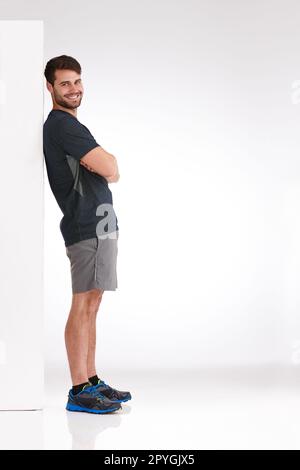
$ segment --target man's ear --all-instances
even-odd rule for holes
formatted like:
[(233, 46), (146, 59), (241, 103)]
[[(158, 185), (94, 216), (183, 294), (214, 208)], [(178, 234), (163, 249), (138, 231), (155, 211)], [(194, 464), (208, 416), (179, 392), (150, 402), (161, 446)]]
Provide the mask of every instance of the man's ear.
[(47, 81), (46, 80), (46, 85), (49, 92), (51, 93), (52, 91), (52, 85)]

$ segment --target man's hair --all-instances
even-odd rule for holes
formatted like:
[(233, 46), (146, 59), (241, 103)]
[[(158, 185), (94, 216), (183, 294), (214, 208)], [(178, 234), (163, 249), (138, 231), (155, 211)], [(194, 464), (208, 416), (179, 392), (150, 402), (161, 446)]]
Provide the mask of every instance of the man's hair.
[(47, 81), (54, 87), (54, 82), (56, 78), (55, 73), (56, 70), (72, 70), (81, 75), (81, 67), (78, 61), (74, 58), (70, 56), (64, 55), (60, 55), (62, 56), (55, 57), (49, 60), (46, 65), (44, 73)]

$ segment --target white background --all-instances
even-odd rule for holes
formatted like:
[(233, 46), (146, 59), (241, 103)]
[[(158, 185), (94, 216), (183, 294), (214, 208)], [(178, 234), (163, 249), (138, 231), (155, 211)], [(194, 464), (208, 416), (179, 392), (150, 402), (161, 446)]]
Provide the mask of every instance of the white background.
[[(121, 176), (119, 182), (110, 186), (119, 223), (118, 291), (104, 293), (98, 316), (97, 358), (100, 370), (114, 368), (180, 368), (218, 365), (271, 364), (298, 365), (300, 345), (299, 285), (300, 277), (300, 192), (299, 135), (300, 107), (295, 82), (300, 79), (299, 36), (300, 7), (296, 1), (170, 1), (74, 1), (70, 4), (59, 1), (0, 1), (2, 19), (43, 19), (45, 36), (44, 60), (63, 54), (74, 56), (81, 64), (85, 93), (77, 116), (90, 130), (100, 145), (117, 157)], [(45, 177), (45, 345), (48, 365), (68, 370), (64, 341), (64, 329), (71, 303), (71, 276), (59, 225), (62, 216)], [(50, 96), (45, 86), (45, 120), (52, 107)], [(31, 71), (28, 63), (28, 70), (20, 70), (20, 76)]]
[[(44, 20), (44, 60), (63, 54), (73, 55), (82, 65), (85, 94), (78, 112), (78, 119), (87, 126), (100, 144), (117, 157), (121, 176), (118, 184), (111, 184), (120, 230), (118, 266), (119, 290), (105, 293), (98, 316), (97, 372), (115, 388), (132, 391), (133, 400), (122, 405), (122, 411), (96, 419), (87, 413), (68, 413), (65, 408), (70, 379), (64, 342), (64, 329), (71, 303), (71, 282), (69, 264), (59, 226), (62, 215), (50, 190), (45, 171), (45, 290), (44, 301), (46, 369), (45, 408), (37, 411), (1, 413), (0, 448), (87, 449), (299, 449), (300, 333), (300, 251), (299, 120), (300, 116), (299, 5), (297, 1), (204, 0), (150, 1), (40, 1), (0, 0), (0, 19)], [(20, 92), (23, 77), (31, 73), (32, 62), (19, 59), (21, 48), (14, 56), (20, 78), (15, 84), (16, 93)], [(11, 384), (23, 383), (21, 377), (14, 376), (12, 382), (2, 384), (3, 393), (12, 390)], [(52, 107), (50, 96), (45, 86), (45, 120)], [(25, 91), (33, 99), (32, 83)], [(3, 189), (8, 180), (2, 177)]]

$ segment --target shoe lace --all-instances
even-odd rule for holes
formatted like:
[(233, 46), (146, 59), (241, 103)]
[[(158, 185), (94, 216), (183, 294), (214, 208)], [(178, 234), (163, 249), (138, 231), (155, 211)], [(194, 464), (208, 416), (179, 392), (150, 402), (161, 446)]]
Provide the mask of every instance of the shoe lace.
[(99, 401), (100, 401), (104, 398), (106, 398), (98, 389), (98, 385), (94, 385), (96, 386), (92, 386), (89, 390), (89, 393)]
[(88, 386), (86, 390), (85, 388), (85, 392), (89, 393), (92, 396), (96, 396), (97, 394), (97, 392), (94, 386), (90, 386), (89, 388)]
[(102, 380), (101, 379), (97, 385), (99, 388), (100, 386), (106, 388), (110, 388), (108, 384), (107, 384)]

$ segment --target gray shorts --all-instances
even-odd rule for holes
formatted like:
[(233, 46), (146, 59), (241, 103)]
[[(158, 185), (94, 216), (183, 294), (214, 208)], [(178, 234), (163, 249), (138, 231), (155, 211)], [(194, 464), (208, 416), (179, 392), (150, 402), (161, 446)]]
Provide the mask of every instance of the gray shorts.
[(118, 247), (119, 229), (115, 233), (115, 238), (104, 238), (98, 237), (82, 240), (66, 247), (66, 253), (70, 261), (70, 265), (72, 282), (72, 290), (73, 294), (87, 291), (96, 288), (113, 291), (118, 287), (117, 278), (117, 261)]

